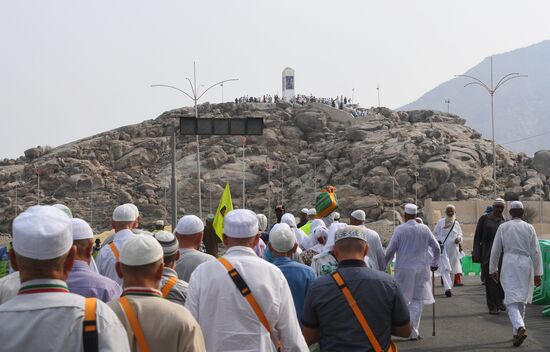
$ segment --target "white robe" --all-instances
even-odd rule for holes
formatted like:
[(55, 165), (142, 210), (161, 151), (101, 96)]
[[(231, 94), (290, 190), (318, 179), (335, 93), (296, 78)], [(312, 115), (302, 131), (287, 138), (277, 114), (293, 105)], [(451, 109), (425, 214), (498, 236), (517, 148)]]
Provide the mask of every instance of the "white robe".
[(364, 229), (367, 240), (368, 248), (367, 256), (365, 257), (365, 261), (369, 267), (378, 270), (384, 271), (386, 264), (385, 259), (385, 255), (379, 234), (375, 231), (370, 229), (363, 225), (359, 226)]
[(517, 218), (515, 218), (510, 221), (504, 223), (499, 226), (493, 244), (490, 259), (489, 272), (493, 273), (498, 271), (498, 264), (501, 253), (503, 253), (502, 268), (500, 274), (500, 281), (505, 293), (504, 304), (517, 303), (531, 303), (534, 285), (533, 280), (534, 275), (543, 275), (543, 268), (541, 254), (536, 233), (533, 226)]
[[(405, 223), (398, 226), (395, 231), (386, 250), (385, 262), (389, 264), (396, 253), (395, 272), (395, 278), (408, 305), (413, 301), (421, 301), (425, 304), (431, 304), (435, 302), (432, 292), (431, 281), (430, 266), (438, 266), (440, 254), (440, 248), (438, 243), (434, 236), (428, 227), (423, 224), (419, 224), (414, 220), (410, 220)], [(431, 248), (433, 255), (430, 253), (429, 248)]]
[(458, 244), (455, 243), (457, 238), (462, 243), (462, 231), (459, 222), (455, 220), (455, 224), (451, 232), (446, 240), (447, 235), (452, 227), (444, 228), (445, 223), (445, 219), (441, 218), (437, 223), (434, 229), (433, 233), (437, 240), (441, 242), (445, 241), (441, 255), (440, 265), (440, 269), (444, 269), (455, 274), (462, 274), (462, 269), (460, 261), (460, 256)]

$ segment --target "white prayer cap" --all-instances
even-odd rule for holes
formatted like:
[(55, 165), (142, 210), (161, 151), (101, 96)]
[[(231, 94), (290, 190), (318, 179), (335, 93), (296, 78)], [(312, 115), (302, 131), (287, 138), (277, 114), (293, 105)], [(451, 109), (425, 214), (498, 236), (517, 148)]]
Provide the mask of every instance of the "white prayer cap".
[(493, 205), (500, 205), (505, 206), (505, 202), (504, 199), (500, 198), (496, 198), (493, 203)]
[(60, 257), (69, 251), (73, 244), (71, 221), (63, 211), (51, 206), (32, 206), (13, 220), (13, 248), (16, 253), (27, 258), (39, 260), (46, 260)]
[(92, 239), (93, 237), (93, 231), (90, 226), (87, 222), (81, 219), (77, 218), (72, 218), (71, 220), (73, 240), (77, 240)]
[(339, 220), (340, 218), (340, 213), (338, 212), (333, 212), (332, 215), (333, 220)]
[(313, 216), (317, 214), (317, 213), (315, 208), (310, 208), (312, 209), (309, 209), (307, 213), (309, 216)]
[(263, 214), (257, 214), (257, 215), (259, 230), (261, 232), (265, 231), (267, 228), (267, 217)]
[(416, 216), (415, 221), (420, 224), (424, 224), (423, 220), (421, 219), (423, 218), (417, 217)]
[(163, 249), (164, 257), (170, 256), (174, 254), (178, 251), (179, 245), (178, 247), (178, 242), (174, 234), (170, 232), (166, 231), (158, 231), (153, 235), (159, 243)]
[(456, 210), (455, 206), (451, 204), (448, 204), (445, 209), (449, 209), (450, 208), (454, 210)]
[(66, 205), (58, 203), (59, 204), (55, 204), (52, 206), (62, 211), (70, 218), (74, 217), (72, 215), (71, 209), (66, 206)]
[(355, 218), (356, 219), (361, 221), (365, 221), (366, 219), (366, 215), (364, 211), (359, 209), (360, 210), (356, 210), (351, 213), (351, 217)]
[(334, 239), (335, 243), (336, 243), (340, 240), (348, 238), (355, 238), (360, 239), (366, 242), (367, 242), (365, 232), (360, 228), (356, 226), (346, 226), (344, 227), (339, 229), (335, 232)]
[(156, 222), (155, 220), (155, 225), (158, 226), (164, 226), (164, 221), (162, 220), (157, 220)]
[(294, 215), (289, 213), (285, 213), (282, 217), (281, 219), (281, 223), (284, 223), (290, 226), (291, 227), (296, 227), (296, 224)]
[(279, 252), (285, 253), (292, 249), (296, 243), (296, 236), (292, 230), (287, 224), (283, 223), (279, 223), (274, 225), (269, 235), (269, 242), (274, 249)]
[(204, 224), (200, 218), (194, 215), (184, 215), (178, 222), (175, 230), (176, 234), (181, 235), (193, 235), (204, 231)]
[(112, 219), (113, 221), (118, 222), (132, 222), (136, 220), (136, 214), (134, 208), (132, 207), (128, 204), (124, 204), (115, 208), (113, 212)]
[(138, 207), (134, 204), (132, 203), (128, 203), (124, 204), (129, 206), (134, 210), (135, 214), (135, 218), (134, 220), (138, 218), (140, 215)]
[(416, 215), (417, 213), (417, 206), (414, 204), (409, 203), (405, 205), (404, 210), (405, 208), (405, 213), (411, 215)]
[(231, 211), (227, 213), (224, 219), (224, 234), (229, 237), (238, 238), (249, 238), (257, 235), (259, 230), (258, 227), (258, 220), (255, 213), (250, 210), (246, 209), (237, 209)]
[(510, 205), (510, 209), (523, 209), (524, 207), (522, 203), (523, 202), (517, 201), (512, 201)]
[(307, 208), (303, 208), (302, 210), (301, 208), (301, 213), (308, 215), (309, 215), (309, 209)]
[(151, 236), (134, 235), (125, 241), (120, 251), (120, 262), (125, 265), (132, 266), (139, 266), (154, 263), (164, 257), (163, 249), (157, 240)]

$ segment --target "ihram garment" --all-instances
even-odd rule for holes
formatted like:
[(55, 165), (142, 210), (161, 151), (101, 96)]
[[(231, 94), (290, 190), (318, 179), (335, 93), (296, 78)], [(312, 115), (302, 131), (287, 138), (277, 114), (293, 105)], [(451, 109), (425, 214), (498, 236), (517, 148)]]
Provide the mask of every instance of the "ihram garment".
[(452, 275), (462, 273), (458, 244), (454, 242), (458, 239), (462, 243), (462, 231), (459, 222), (455, 220), (453, 226), (452, 222), (448, 227), (445, 227), (445, 219), (441, 218), (437, 223), (434, 229), (434, 234), (439, 242), (444, 244), (440, 258), (439, 269), (444, 282), (445, 290), (450, 290), (453, 284)]
[[(427, 226), (422, 224), (419, 224), (413, 219), (397, 227), (391, 239), (386, 251), (386, 261), (388, 264), (396, 253), (395, 272), (395, 278), (409, 307), (410, 314), (413, 327), (412, 338), (416, 338), (419, 334), (418, 330), (424, 304), (431, 304), (435, 302), (431, 288), (430, 266), (437, 266), (439, 261), (440, 253), (440, 248), (437, 241)], [(433, 257), (429, 251), (430, 247)]]
[[(274, 346), (269, 333), (262, 325), (247, 301), (237, 288), (223, 265), (218, 261), (210, 261), (200, 265), (193, 273), (190, 280), (186, 306), (199, 323), (204, 335), (207, 351), (235, 351), (245, 352), (274, 351)], [(228, 249), (224, 256), (240, 274), (250, 289), (268, 321), (275, 338), (281, 340), (284, 346), (284, 351), (309, 351), (301, 331), (288, 283), (280, 270), (272, 264), (257, 257), (252, 248), (236, 246)]]

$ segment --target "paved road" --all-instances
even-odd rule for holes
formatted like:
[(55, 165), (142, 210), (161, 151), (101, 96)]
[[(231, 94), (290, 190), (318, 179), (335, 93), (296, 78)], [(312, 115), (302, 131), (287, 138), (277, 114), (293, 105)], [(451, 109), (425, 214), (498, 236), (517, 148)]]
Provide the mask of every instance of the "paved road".
[(422, 319), (420, 332), (423, 338), (421, 341), (396, 340), (399, 351), (431, 352), (442, 351), (466, 351), (471, 352), (484, 351), (550, 351), (550, 317), (543, 317), (541, 313), (543, 306), (528, 305), (526, 312), (526, 325), (528, 337), (519, 348), (512, 347), (512, 329), (506, 312), (496, 315), (489, 315), (485, 302), (485, 291), (478, 277), (465, 277), (465, 286), (455, 288), (451, 298), (446, 298), (441, 286), (436, 277), (436, 336), (432, 337), (432, 306), (425, 306)]

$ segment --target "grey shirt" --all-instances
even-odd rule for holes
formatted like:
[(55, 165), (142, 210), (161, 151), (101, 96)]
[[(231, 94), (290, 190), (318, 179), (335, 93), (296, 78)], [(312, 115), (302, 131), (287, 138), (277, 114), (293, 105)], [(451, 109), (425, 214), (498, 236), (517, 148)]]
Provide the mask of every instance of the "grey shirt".
[[(175, 303), (185, 306), (185, 302), (187, 298), (188, 283), (180, 279), (178, 279), (176, 283), (170, 290), (166, 298), (167, 299)], [(164, 267), (163, 272), (162, 278), (160, 284), (160, 290), (162, 291), (165, 286), (169, 280), (173, 277), (178, 278), (176, 271), (168, 267)]]
[(198, 265), (208, 261), (217, 259), (213, 256), (194, 249), (184, 248), (180, 248), (180, 258), (176, 265), (176, 271), (178, 275), (178, 278), (186, 282), (189, 282), (192, 273)]
[[(339, 263), (338, 271), (342, 276), (358, 304), (360, 309), (383, 349), (389, 347), (392, 326), (403, 326), (409, 322), (409, 312), (404, 299), (394, 279), (385, 273), (367, 267), (363, 260), (345, 260)], [(373, 351), (369, 341), (354, 315), (342, 292), (329, 274), (315, 280), (311, 285), (305, 300), (302, 316), (303, 326), (318, 329), (320, 333), (320, 346), (322, 351)]]

